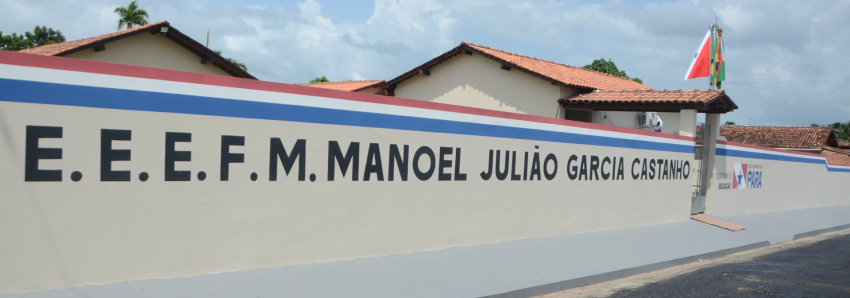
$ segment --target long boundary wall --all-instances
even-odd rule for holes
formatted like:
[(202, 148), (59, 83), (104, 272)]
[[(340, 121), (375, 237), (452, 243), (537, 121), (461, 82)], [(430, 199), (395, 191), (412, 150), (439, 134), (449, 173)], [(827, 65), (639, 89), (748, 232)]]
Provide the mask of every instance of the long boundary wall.
[(837, 165), (829, 164), (823, 155), (776, 149), (724, 141), (717, 141), (715, 169), (711, 185), (712, 198), (707, 207), (707, 213), (717, 216), (726, 216), (818, 207), (850, 204), (850, 165)]
[(685, 221), (690, 207), (693, 138), (548, 118), (357, 93), (57, 57), (47, 57), (0, 51), (0, 176), (0, 293), (235, 271), (347, 259)]

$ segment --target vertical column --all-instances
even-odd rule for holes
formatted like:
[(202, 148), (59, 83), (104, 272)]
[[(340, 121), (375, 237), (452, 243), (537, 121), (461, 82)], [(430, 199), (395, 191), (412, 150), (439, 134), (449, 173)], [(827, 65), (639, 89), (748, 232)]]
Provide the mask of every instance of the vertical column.
[(679, 135), (692, 137), (696, 135), (697, 111), (692, 109), (680, 110), (680, 122)]
[(716, 150), (716, 143), (719, 135), (720, 121), (721, 115), (716, 113), (708, 113), (706, 116), (705, 126), (710, 126), (712, 130), (708, 140), (707, 139), (704, 145), (708, 147), (709, 154), (706, 158), (706, 165), (709, 169), (707, 182), (705, 186), (707, 190), (705, 201), (705, 214), (711, 214), (712, 199), (715, 188), (716, 172), (715, 160)]

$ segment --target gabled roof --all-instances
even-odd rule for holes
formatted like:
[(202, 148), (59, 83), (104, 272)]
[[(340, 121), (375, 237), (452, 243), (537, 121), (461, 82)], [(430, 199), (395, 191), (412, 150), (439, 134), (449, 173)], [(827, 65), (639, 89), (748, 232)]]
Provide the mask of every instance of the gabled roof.
[(354, 92), (374, 87), (377, 88), (381, 88), (387, 82), (384, 80), (358, 80), (356, 81), (342, 81), (328, 82), (310, 83), (296, 84), (303, 86), (313, 87)]
[(460, 54), (477, 54), (501, 63), (504, 68), (517, 69), (550, 82), (555, 85), (588, 90), (647, 90), (651, 88), (627, 78), (620, 77), (555, 62), (522, 55), (470, 43), (462, 42), (459, 46), (407, 72), (387, 82), (387, 94), (392, 95), (395, 85), (422, 72), (426, 72), (432, 67)]
[(724, 125), (720, 127), (719, 135), (726, 137), (728, 141), (766, 147), (779, 148), (808, 149), (820, 149), (824, 146), (828, 146), (837, 147), (838, 143), (831, 127), (790, 127), (768, 126), (746, 126)]
[(171, 26), (167, 20), (153, 23), (119, 31), (99, 35), (92, 37), (76, 40), (47, 45), (19, 51), (25, 53), (50, 56), (65, 56), (73, 53), (103, 45), (114, 41), (144, 33), (155, 34), (160, 34), (161, 28), (165, 27), (169, 28), (165, 36), (190, 51), (201, 57), (200, 63), (211, 63), (234, 77), (257, 79), (246, 71), (232, 63), (223, 57)]
[(664, 90), (650, 89), (648, 90), (594, 91), (594, 92), (576, 94), (559, 99), (558, 101), (563, 107), (574, 109), (628, 110), (657, 111), (668, 111), (677, 112), (683, 109), (694, 109), (699, 112), (712, 113), (726, 113), (738, 108), (727, 95), (724, 90)]

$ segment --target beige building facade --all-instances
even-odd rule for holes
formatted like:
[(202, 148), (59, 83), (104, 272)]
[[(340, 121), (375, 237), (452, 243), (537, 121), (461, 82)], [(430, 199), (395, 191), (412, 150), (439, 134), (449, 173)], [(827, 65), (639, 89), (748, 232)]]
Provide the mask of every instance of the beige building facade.
[[(696, 92), (671, 92), (667, 90), (657, 90), (624, 78), (464, 42), (456, 48), (386, 83), (384, 94), (398, 97), (500, 111), (554, 118), (651, 131), (657, 128), (641, 124), (638, 120), (647, 112), (655, 112), (663, 124), (660, 128), (661, 133), (695, 136), (698, 112), (727, 112), (735, 107), (724, 93), (694, 101)], [(631, 98), (592, 98), (591, 102), (583, 99), (590, 97), (602, 97), (597, 94), (585, 95), (599, 91), (612, 92), (630, 91), (622, 94), (609, 94), (615, 97), (626, 96)], [(708, 109), (710, 100), (725, 99), (728, 107), (715, 110)]]

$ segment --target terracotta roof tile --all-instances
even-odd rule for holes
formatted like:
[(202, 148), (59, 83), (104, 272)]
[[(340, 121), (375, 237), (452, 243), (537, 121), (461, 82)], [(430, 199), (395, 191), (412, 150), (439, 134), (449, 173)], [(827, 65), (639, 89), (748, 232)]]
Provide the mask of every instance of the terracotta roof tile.
[(659, 90), (654, 89), (650, 90), (638, 90), (606, 91), (600, 91), (574, 95), (566, 97), (563, 101), (586, 102), (641, 102), (664, 103), (705, 103), (710, 102), (719, 98), (725, 94), (724, 90)]
[(850, 149), (850, 141), (838, 141), (838, 147), (844, 149)]
[(544, 79), (554, 84), (586, 90), (650, 90), (651, 88), (642, 84), (635, 82), (630, 79), (611, 75), (538, 58), (531, 57), (470, 43), (464, 41), (457, 47), (391, 80), (387, 84), (390, 90), (396, 84), (408, 79), (417, 74), (422, 70), (426, 70), (455, 56), (464, 53), (476, 53), (499, 62), (505, 65)]
[(650, 90), (651, 88), (627, 78), (614, 76), (600, 72), (585, 69), (551, 61), (522, 55), (475, 44), (462, 42), (472, 48), (514, 65), (535, 73), (539, 74), (570, 86), (602, 90)]
[(387, 81), (383, 80), (360, 80), (358, 81), (340, 81), (328, 82), (312, 83), (296, 84), (298, 85), (321, 88), (328, 89), (347, 91), (357, 91), (365, 89), (372, 87), (380, 87)]
[(830, 136), (834, 139), (832, 127), (790, 127), (768, 126), (744, 126), (724, 125), (720, 127), (720, 135), (726, 137), (727, 141), (747, 144), (766, 147), (779, 148), (812, 149), (820, 149), (830, 141)]
[(628, 105), (634, 108), (640, 108), (648, 110), (661, 111), (669, 109), (676, 110), (688, 108), (696, 109), (701, 112), (719, 112), (724, 113), (738, 108), (726, 94), (724, 90), (665, 90), (651, 89), (646, 90), (596, 91), (571, 95), (558, 100), (565, 107), (581, 108), (581, 105), (623, 106)]
[(21, 50), (20, 52), (25, 53), (50, 56), (57, 56), (69, 51), (111, 38), (140, 31), (150, 29), (148, 28), (164, 25), (168, 25), (168, 21), (160, 21), (154, 23), (114, 32), (99, 35), (92, 37), (76, 40), (41, 46), (29, 49)]
[(850, 165), (850, 151), (828, 146), (824, 146), (821, 154), (826, 157), (829, 164), (836, 165)]

